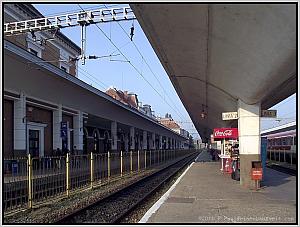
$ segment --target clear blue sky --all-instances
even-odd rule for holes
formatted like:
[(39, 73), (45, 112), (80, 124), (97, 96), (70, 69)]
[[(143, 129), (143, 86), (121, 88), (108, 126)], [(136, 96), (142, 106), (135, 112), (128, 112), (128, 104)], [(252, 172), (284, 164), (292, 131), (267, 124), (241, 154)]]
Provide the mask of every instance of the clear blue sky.
[[(125, 62), (112, 61), (108, 58), (104, 58), (100, 60), (87, 60), (84, 66), (79, 61), (79, 78), (104, 92), (110, 86), (116, 87), (117, 89), (126, 90), (136, 93), (140, 102), (150, 104), (156, 115), (160, 116), (164, 116), (166, 112), (171, 113), (174, 120), (188, 123), (180, 123), (180, 125), (191, 133), (194, 138), (198, 136), (189, 116), (180, 100), (167, 75), (137, 21), (128, 21), (118, 22), (129, 36), (131, 25), (134, 24), (134, 42), (142, 54), (144, 59), (140, 55), (130, 40), (120, 26), (116, 23), (97, 24), (138, 70), (152, 85), (162, 96), (161, 98), (138, 73), (134, 69), (129, 63)], [(87, 55), (91, 55), (102, 56), (112, 54), (110, 53), (119, 54), (115, 47), (95, 25), (87, 26)], [(278, 111), (278, 118), (284, 118), (280, 121), (269, 119), (262, 119), (262, 130), (268, 128), (284, 123), (292, 121), (296, 114), (296, 96), (294, 95), (275, 106)], [(81, 10), (78, 4), (33, 4), (44, 16), (60, 15), (72, 11), (77, 12)], [(80, 47), (81, 27), (74, 27), (72, 28), (65, 28), (60, 30)], [(104, 4), (79, 4), (82, 8), (86, 9), (105, 8)], [(124, 60), (123, 56), (119, 55), (112, 58), (114, 60)], [(124, 4), (120, 5), (115, 4), (111, 5), (107, 4), (106, 7), (119, 6), (125, 6)], [(150, 71), (145, 62), (151, 67), (153, 73)], [(153, 72), (158, 79), (154, 77)]]

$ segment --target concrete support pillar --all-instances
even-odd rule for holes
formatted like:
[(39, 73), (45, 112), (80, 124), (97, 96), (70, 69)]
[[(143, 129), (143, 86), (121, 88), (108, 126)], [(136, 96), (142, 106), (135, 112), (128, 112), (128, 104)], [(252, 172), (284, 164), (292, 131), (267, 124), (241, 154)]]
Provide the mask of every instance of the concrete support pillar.
[(130, 127), (130, 149), (133, 150), (135, 149), (135, 128), (134, 127)]
[(58, 107), (58, 109), (53, 111), (53, 150), (59, 149), (62, 150), (62, 141), (60, 133), (62, 118), (62, 106), (61, 103)]
[(81, 154), (83, 150), (83, 137), (84, 133), (83, 128), (83, 115), (81, 111), (79, 111), (78, 115), (74, 116), (73, 119), (73, 128), (74, 144), (74, 148), (75, 153)]
[(143, 131), (143, 144), (142, 149), (146, 150), (147, 148), (147, 131)]
[(111, 149), (115, 151), (117, 150), (117, 123), (118, 122), (115, 121), (111, 122), (111, 140), (112, 138), (111, 143)]
[(155, 150), (156, 149), (155, 138), (156, 140), (155, 133), (152, 133), (151, 136), (151, 141), (150, 146), (151, 144), (150, 149)]
[(238, 118), (239, 140), (240, 166), (240, 184), (250, 188), (255, 188), (255, 181), (251, 180), (251, 175), (252, 161), (260, 161), (260, 104), (250, 105), (246, 104), (239, 100), (238, 103), (238, 112), (239, 120)]
[(124, 141), (125, 145), (125, 152), (128, 152), (129, 150), (128, 142), (129, 143), (128, 133), (125, 133)]
[(27, 122), (26, 115), (26, 97), (22, 92), (20, 95), (20, 99), (15, 101), (14, 102), (14, 150), (21, 154), (24, 153), (25, 155), (26, 147), (26, 120)]
[(161, 151), (163, 143), (162, 139), (162, 135), (159, 135), (159, 148)]

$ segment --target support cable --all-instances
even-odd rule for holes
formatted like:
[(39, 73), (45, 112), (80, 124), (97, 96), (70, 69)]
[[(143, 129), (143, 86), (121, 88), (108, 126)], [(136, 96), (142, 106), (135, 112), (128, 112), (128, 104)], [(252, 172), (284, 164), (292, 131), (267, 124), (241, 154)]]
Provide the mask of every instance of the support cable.
[[(165, 100), (164, 100), (162, 96), (152, 85), (139, 71), (136, 67), (136, 66), (132, 64), (122, 51), (117, 47), (115, 43), (111, 40), (109, 38), (103, 30), (96, 24), (95, 24), (98, 29), (111, 43), (119, 52), (125, 59), (134, 69), (146, 82), (160, 97), (179, 117), (180, 119), (181, 117), (173, 107)], [(84, 12), (85, 10), (79, 5), (81, 4), (77, 4)]]
[[(168, 93), (166, 91), (162, 85), (160, 81), (148, 63), (139, 49), (133, 40), (131, 40), (132, 42), (132, 43), (137, 51), (140, 55), (142, 59), (146, 64), (148, 68), (152, 74), (155, 78), (158, 83), (162, 89), (164, 93), (165, 93), (176, 109), (180, 113), (179, 109), (177, 109), (177, 107), (170, 97)], [(117, 23), (119, 26), (123, 31), (128, 38), (131, 39), (131, 37), (130, 37), (122, 26), (118, 21)], [(180, 114), (182, 118), (183, 117), (184, 119), (184, 116)], [(108, 8), (105, 4), (103, 5), (107, 8)]]

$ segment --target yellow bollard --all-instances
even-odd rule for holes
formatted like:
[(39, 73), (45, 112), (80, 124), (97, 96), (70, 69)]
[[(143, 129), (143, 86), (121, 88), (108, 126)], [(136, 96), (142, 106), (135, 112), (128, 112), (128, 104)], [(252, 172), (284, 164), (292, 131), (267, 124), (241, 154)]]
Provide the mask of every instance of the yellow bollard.
[(120, 157), (120, 170), (121, 178), (123, 174), (122, 175), (123, 169), (123, 157), (122, 152), (121, 150)]
[(69, 196), (69, 153), (67, 153), (66, 158), (66, 194), (68, 198)]
[(138, 172), (140, 168), (139, 157), (139, 149), (138, 151), (138, 155), (137, 153), (138, 157)]
[(108, 181), (110, 178), (110, 153), (108, 150)]
[(28, 154), (28, 206), (31, 210), (32, 206), (32, 161), (31, 156), (32, 155)]
[(132, 156), (132, 149), (130, 152), (130, 171), (131, 175), (133, 171), (133, 167)]
[(90, 164), (91, 168), (90, 171), (91, 169), (90, 176), (90, 181), (91, 179), (90, 185), (90, 189), (93, 189), (94, 175), (93, 177), (94, 169), (94, 164), (93, 166), (94, 163), (93, 158), (94, 160), (93, 156), (93, 152), (91, 152)]

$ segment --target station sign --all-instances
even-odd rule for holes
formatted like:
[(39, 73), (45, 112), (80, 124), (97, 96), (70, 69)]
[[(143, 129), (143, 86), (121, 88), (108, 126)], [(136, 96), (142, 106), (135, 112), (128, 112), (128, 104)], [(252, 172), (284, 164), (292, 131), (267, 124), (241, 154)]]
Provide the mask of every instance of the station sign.
[(238, 128), (215, 128), (213, 134), (214, 139), (218, 139), (233, 138), (238, 138)]
[(238, 113), (236, 112), (225, 112), (223, 113), (222, 114), (222, 120), (231, 120), (238, 119)]
[(262, 110), (261, 113), (261, 117), (263, 117), (276, 118), (277, 116), (277, 110)]

